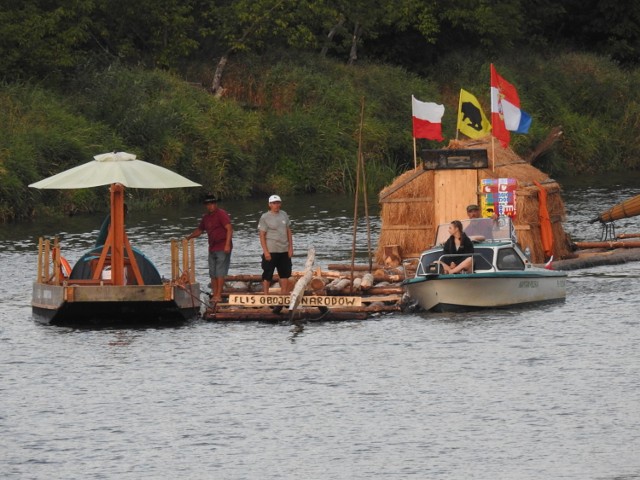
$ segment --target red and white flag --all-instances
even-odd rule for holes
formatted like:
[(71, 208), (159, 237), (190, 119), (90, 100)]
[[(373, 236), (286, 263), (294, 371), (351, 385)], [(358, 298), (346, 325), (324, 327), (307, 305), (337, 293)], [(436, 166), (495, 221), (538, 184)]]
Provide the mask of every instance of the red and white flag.
[(517, 133), (528, 133), (532, 121), (530, 115), (521, 110), (519, 97), (515, 87), (498, 74), (493, 64), (490, 67), (491, 116), (492, 122), (493, 136), (499, 140), (503, 147), (507, 147), (510, 141), (510, 131)]
[(444, 113), (444, 106), (442, 105), (430, 102), (422, 102), (418, 100), (412, 94), (413, 138), (423, 138), (431, 140), (443, 141), (442, 132), (441, 120)]
[(544, 266), (544, 268), (549, 270), (553, 270), (553, 254)]

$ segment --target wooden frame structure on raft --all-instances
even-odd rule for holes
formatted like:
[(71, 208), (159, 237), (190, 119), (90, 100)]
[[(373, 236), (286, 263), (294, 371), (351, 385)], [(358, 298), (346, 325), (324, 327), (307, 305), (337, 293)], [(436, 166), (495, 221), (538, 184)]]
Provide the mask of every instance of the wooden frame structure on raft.
[[(124, 187), (118, 183), (110, 186), (111, 200), (109, 232), (98, 259), (91, 261), (91, 278), (69, 279), (70, 267), (62, 255), (57, 236), (53, 242), (40, 238), (38, 250), (37, 276), (33, 286), (32, 307), (36, 320), (47, 324), (80, 326), (125, 325), (142, 323), (153, 324), (181, 321), (197, 316), (201, 311), (200, 288), (195, 277), (194, 240), (171, 240), (171, 278), (159, 284), (146, 285), (135, 255), (125, 230), (124, 219)], [(109, 276), (104, 275), (105, 269), (110, 269)]]

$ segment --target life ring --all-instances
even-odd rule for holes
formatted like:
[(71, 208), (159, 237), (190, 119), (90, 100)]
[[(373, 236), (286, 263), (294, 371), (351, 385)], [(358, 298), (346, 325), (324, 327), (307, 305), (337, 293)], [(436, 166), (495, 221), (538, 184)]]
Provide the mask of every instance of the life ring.
[(70, 275), (72, 270), (70, 265), (68, 261), (62, 256), (60, 256), (60, 265), (61, 273), (64, 278), (69, 278)]

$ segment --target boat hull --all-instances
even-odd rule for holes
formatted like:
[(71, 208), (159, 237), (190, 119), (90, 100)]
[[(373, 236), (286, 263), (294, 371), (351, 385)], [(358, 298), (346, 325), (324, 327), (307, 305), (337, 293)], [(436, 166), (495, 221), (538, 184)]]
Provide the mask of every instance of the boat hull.
[(566, 297), (566, 273), (539, 269), (540, 271), (479, 273), (450, 275), (428, 275), (414, 278), (406, 282), (408, 294), (426, 311), (454, 311), (509, 307), (555, 301), (563, 301)]
[(142, 286), (76, 285), (53, 285), (34, 283), (32, 307), (34, 320), (49, 325), (84, 327), (150, 325), (175, 324), (196, 317), (200, 312), (200, 284), (182, 285), (171, 284)]

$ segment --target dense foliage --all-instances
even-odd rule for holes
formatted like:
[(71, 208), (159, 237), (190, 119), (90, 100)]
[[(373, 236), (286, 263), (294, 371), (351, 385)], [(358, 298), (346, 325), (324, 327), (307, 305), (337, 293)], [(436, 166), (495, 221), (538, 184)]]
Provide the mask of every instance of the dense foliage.
[(494, 56), (514, 47), (544, 49), (575, 46), (606, 55), (619, 62), (636, 65), (640, 57), (640, 3), (611, 0), (447, 0), (397, 0), (392, 2), (376, 0), (140, 0), (133, 2), (126, 0), (4, 0), (0, 15), (0, 77), (12, 79), (61, 73), (97, 59), (107, 64), (117, 60), (132, 64), (179, 69), (187, 60), (217, 62), (219, 58), (240, 52), (262, 53), (283, 48), (319, 52), (349, 63), (359, 60), (391, 62), (422, 73), (442, 56), (466, 47), (481, 47)]
[[(488, 111), (489, 63), (493, 63), (517, 87), (525, 110), (535, 119), (529, 135), (513, 135), (512, 146), (524, 156), (542, 142), (554, 126), (563, 126), (563, 140), (537, 160), (548, 173), (585, 172), (639, 168), (640, 144), (636, 134), (640, 119), (638, 77), (640, 5), (600, 0), (568, 1), (402, 0), (395, 2), (352, 0), (141, 0), (133, 3), (120, 0), (6, 0), (0, 14), (0, 221), (35, 216), (48, 208), (69, 213), (93, 210), (104, 193), (101, 189), (70, 191), (35, 191), (26, 185), (111, 150), (129, 151), (202, 183), (203, 191), (132, 191), (132, 201), (154, 204), (192, 200), (206, 190), (228, 198), (270, 192), (348, 191), (353, 188), (359, 141), (366, 161), (369, 190), (374, 192), (413, 164), (410, 96), (445, 104), (444, 132), (447, 139), (454, 138), (459, 88), (474, 92)], [(418, 141), (418, 147), (439, 147), (437, 142)]]

